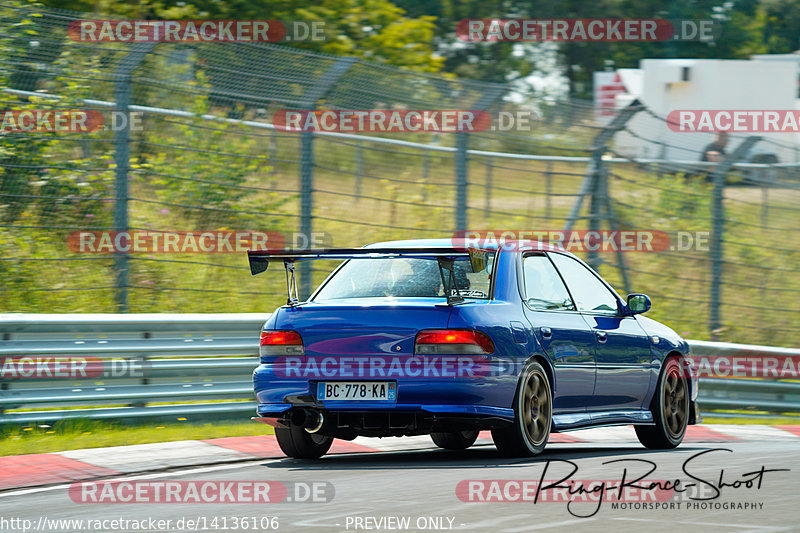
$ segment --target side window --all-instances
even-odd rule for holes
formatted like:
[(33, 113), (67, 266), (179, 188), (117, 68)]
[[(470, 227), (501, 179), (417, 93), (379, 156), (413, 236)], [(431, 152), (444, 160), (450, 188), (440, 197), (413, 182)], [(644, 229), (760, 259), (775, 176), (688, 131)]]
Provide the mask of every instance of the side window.
[(549, 259), (543, 255), (528, 255), (523, 260), (523, 271), (525, 294), (529, 308), (540, 310), (576, 310), (565, 286)]
[(572, 258), (559, 253), (553, 253), (549, 255), (566, 282), (579, 311), (603, 314), (618, 314), (618, 305), (616, 296), (588, 269), (584, 265)]

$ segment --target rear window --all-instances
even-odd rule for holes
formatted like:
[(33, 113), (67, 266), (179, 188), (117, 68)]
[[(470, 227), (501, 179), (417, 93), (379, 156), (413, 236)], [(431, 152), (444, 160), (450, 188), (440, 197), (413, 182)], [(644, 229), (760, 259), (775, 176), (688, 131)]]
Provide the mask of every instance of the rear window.
[[(370, 259), (350, 259), (318, 292), (313, 300), (326, 300), (351, 298), (390, 297), (396, 298), (413, 297), (445, 297), (437, 260), (414, 258)], [(472, 272), (471, 264), (468, 258), (455, 260), (454, 268), (456, 285), (462, 298), (489, 299), (491, 276), (494, 257), (490, 253), (485, 269), (479, 272)]]

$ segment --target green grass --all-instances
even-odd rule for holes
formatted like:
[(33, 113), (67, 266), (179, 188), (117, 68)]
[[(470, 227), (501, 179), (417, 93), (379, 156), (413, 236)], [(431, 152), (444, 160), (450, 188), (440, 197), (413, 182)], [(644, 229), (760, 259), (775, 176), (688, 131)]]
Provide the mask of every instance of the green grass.
[[(0, 439), (0, 456), (7, 456), (55, 452), (78, 449), (189, 440), (209, 439), (227, 437), (267, 435), (275, 433), (270, 425), (249, 421), (245, 422), (225, 420), (213, 423), (178, 423), (172, 422), (156, 425), (126, 426), (86, 420), (73, 420), (59, 422), (53, 426), (4, 427)], [(754, 424), (777, 425), (800, 425), (800, 419), (788, 417), (784, 418), (717, 418), (709, 416), (704, 418), (704, 425), (725, 424), (748, 425)]]
[(703, 416), (703, 424), (721, 424), (744, 425), (800, 425), (800, 417), (770, 417), (766, 416), (762, 418), (755, 417), (751, 418), (740, 417), (722, 418), (710, 416)]
[(227, 437), (267, 435), (273, 433), (273, 428), (268, 425), (251, 421), (239, 421), (223, 420), (211, 423), (168, 422), (161, 424), (128, 426), (88, 420), (66, 420), (57, 423), (53, 426), (19, 426), (2, 428), (2, 437), (0, 437), (0, 456), (5, 456), (53, 452), (77, 449), (105, 447), (186, 440), (207, 439)]

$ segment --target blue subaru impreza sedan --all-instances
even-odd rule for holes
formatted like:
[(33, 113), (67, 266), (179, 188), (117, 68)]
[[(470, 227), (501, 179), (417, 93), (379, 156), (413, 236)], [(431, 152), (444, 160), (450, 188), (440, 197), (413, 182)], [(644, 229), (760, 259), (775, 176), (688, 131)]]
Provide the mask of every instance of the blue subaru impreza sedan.
[[(430, 239), (376, 243), (363, 248), (248, 252), (252, 274), (264, 272), (271, 263), (284, 264), (288, 286), (287, 304), (277, 309), (264, 324), (260, 337), (260, 364), (253, 373), (258, 420), (272, 424), (281, 450), (293, 458), (318, 458), (328, 451), (334, 439), (430, 434), (435, 445), (448, 449), (465, 449), (474, 443), (480, 430), (489, 430), (500, 453), (522, 457), (542, 452), (551, 433), (600, 426), (633, 424), (640, 442), (648, 448), (665, 449), (680, 445), (688, 424), (697, 423), (697, 382), (687, 343), (671, 329), (643, 315), (652, 305), (645, 294), (630, 294), (624, 300), (597, 273), (572, 254), (550, 245), (517, 241), (477, 247), (459, 241)], [(343, 261), (305, 302), (298, 299), (294, 271), (297, 262), (319, 259)]]

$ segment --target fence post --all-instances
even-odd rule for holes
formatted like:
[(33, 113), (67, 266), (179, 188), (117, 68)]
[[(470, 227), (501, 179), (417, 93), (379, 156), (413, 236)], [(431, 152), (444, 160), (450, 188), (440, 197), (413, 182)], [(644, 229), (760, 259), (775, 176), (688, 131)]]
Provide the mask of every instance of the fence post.
[(715, 166), (710, 175), (713, 184), (712, 197), (712, 232), (710, 242), (711, 268), (710, 304), (709, 330), (712, 341), (718, 340), (719, 332), (721, 325), (721, 316), (720, 309), (723, 260), (724, 204), (723, 206), (725, 184), (727, 175), (734, 163), (742, 159), (752, 146), (762, 138), (755, 136), (751, 136), (742, 141), (737, 147)]
[[(624, 127), (631, 118), (643, 108), (638, 100), (635, 100), (617, 114), (608, 126), (603, 129), (594, 139), (592, 145), (592, 156), (579, 192), (578, 197), (568, 216), (564, 232), (567, 233), (571, 231), (575, 223), (579, 218), (581, 208), (586, 196), (589, 195), (590, 200), (589, 231), (596, 231), (600, 229), (601, 219), (611, 223), (610, 215), (612, 211), (606, 182), (607, 178), (602, 157), (607, 148), (608, 144), (615, 134)], [(593, 269), (597, 270), (599, 266), (599, 260), (596, 251), (590, 250), (587, 255), (587, 262)], [(627, 274), (620, 255), (620, 268), (623, 272), (623, 278), (627, 281)], [(601, 215), (601, 211), (605, 211), (605, 216)]]
[(456, 178), (456, 218), (455, 223), (457, 231), (462, 231), (467, 229), (467, 160), (468, 133), (460, 132), (456, 134), (456, 151), (455, 156)]
[[(606, 147), (593, 150), (592, 159), (593, 172), (590, 186), (589, 227), (589, 231), (594, 232), (598, 232), (601, 228), (601, 213), (600, 215), (602, 188), (601, 181), (604, 174), (602, 155)], [(587, 262), (593, 269), (598, 270), (600, 265), (598, 255), (596, 250), (590, 249), (587, 252)]]
[(487, 158), (486, 169), (485, 181), (484, 202), (485, 206), (484, 207), (484, 218), (487, 220), (491, 213), (491, 194), (493, 178), (493, 166), (491, 158)]
[(545, 173), (545, 215), (548, 222), (551, 218), (552, 210), (552, 202), (551, 198), (552, 192), (552, 180), (553, 164), (552, 160), (548, 160), (546, 164), (547, 169)]
[(642, 109), (638, 99), (632, 102), (618, 113), (616, 117), (594, 138), (592, 145), (592, 157), (584, 177), (578, 197), (569, 214), (563, 231), (567, 232), (571, 231), (575, 223), (579, 218), (580, 211), (586, 196), (596, 190), (595, 182), (601, 170), (602, 160), (602, 155), (606, 151), (608, 143), (616, 132), (622, 129), (632, 116)]
[[(300, 231), (310, 244), (313, 227), (313, 169), (314, 165), (313, 148), (314, 133), (309, 131), (302, 131), (301, 137), (300, 186), (301, 195), (300, 208)], [(316, 107), (317, 103), (358, 60), (357, 58), (341, 57), (321, 76), (302, 98), (301, 105), (303, 110), (313, 111)], [(311, 266), (309, 261), (299, 262), (299, 297), (302, 301), (311, 295)]]
[(356, 167), (355, 190), (356, 195), (355, 197), (355, 201), (358, 202), (360, 201), (360, 196), (362, 192), (363, 160), (363, 147), (360, 141), (356, 145)]
[[(300, 182), (300, 233), (304, 242), (311, 243), (311, 235), (313, 227), (313, 167), (314, 163), (313, 150), (314, 133), (309, 131), (302, 131), (300, 141), (300, 159), (301, 163)], [(305, 300), (311, 293), (311, 270), (309, 262), (300, 262), (299, 266), (300, 280), (300, 298)]]
[[(130, 120), (126, 120), (123, 128), (116, 130), (114, 135), (115, 185), (115, 198), (113, 220), (114, 232), (128, 232), (128, 203), (129, 189), (128, 180), (130, 149)], [(116, 102), (115, 111), (129, 119), (128, 113), (132, 95), (131, 80), (133, 72), (153, 49), (157, 43), (137, 43), (118, 65), (115, 74), (115, 98)], [(114, 256), (114, 266), (116, 281), (116, 300), (118, 312), (123, 313), (128, 312), (128, 286), (129, 258), (127, 253), (116, 252)]]
[[(616, 214), (610, 197), (608, 181), (608, 167), (604, 166), (601, 173), (599, 192), (601, 208), (605, 213), (601, 218), (607, 221), (611, 230), (615, 231), (618, 226)], [(624, 252), (619, 247), (616, 254), (617, 260), (617, 264), (620, 272), (622, 285), (626, 294), (631, 293), (631, 288), (629, 280), (627, 264)]]
[[(455, 156), (456, 178), (456, 215), (455, 219), (456, 230), (467, 230), (468, 188), (467, 166), (468, 162), (468, 133), (459, 131), (456, 135), (456, 151)], [(487, 86), (486, 91), (472, 106), (472, 110), (480, 112), (486, 112), (508, 89), (505, 85), (493, 84), (493, 86)]]
[(422, 190), (422, 201), (423, 203), (427, 202), (428, 196), (428, 187), (430, 167), (430, 152), (428, 149), (423, 156), (423, 164), (422, 181), (423, 185)]

